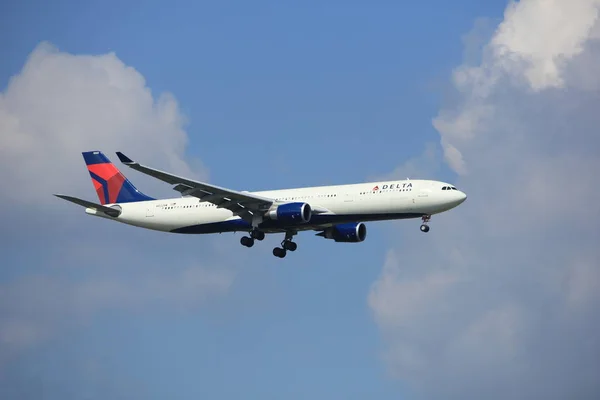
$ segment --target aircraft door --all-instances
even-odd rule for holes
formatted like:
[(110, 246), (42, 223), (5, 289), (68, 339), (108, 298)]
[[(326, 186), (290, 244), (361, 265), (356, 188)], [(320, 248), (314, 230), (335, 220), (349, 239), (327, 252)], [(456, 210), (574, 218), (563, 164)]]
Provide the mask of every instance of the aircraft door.
[(154, 211), (155, 205), (151, 204), (148, 204), (147, 206), (146, 217), (154, 217)]

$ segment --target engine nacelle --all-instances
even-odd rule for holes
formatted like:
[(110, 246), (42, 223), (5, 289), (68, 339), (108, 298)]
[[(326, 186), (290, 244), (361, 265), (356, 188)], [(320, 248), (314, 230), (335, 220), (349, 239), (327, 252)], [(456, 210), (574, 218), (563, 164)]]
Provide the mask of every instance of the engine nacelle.
[(367, 232), (367, 229), (365, 224), (361, 222), (357, 223), (353, 223), (339, 224), (327, 229), (318, 235), (322, 236), (328, 239), (332, 239), (337, 242), (346, 242), (350, 243), (357, 242), (361, 242), (365, 240)]
[(312, 209), (308, 203), (296, 202), (292, 203), (287, 203), (279, 205), (274, 209), (267, 212), (267, 217), (273, 220), (279, 221), (285, 224), (301, 224), (309, 222), (312, 216)]

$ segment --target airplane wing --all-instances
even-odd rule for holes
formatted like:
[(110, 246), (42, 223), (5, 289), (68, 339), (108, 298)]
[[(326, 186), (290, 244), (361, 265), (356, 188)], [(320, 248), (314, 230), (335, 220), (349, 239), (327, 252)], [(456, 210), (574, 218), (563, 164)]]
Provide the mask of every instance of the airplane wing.
[(252, 221), (254, 213), (267, 211), (275, 201), (274, 199), (259, 196), (245, 192), (241, 192), (209, 184), (188, 179), (142, 165), (132, 160), (120, 152), (117, 152), (120, 161), (131, 168), (175, 186), (173, 189), (179, 192), (183, 195), (187, 195), (197, 197), (202, 201), (206, 201), (214, 204), (219, 208), (224, 208), (231, 211), (245, 220)]
[(112, 217), (118, 217), (122, 212), (118, 209), (113, 208), (90, 202), (85, 200), (70, 196), (55, 194), (55, 196), (71, 202), (78, 205), (88, 208), (95, 209), (98, 211), (101, 211), (108, 215)]

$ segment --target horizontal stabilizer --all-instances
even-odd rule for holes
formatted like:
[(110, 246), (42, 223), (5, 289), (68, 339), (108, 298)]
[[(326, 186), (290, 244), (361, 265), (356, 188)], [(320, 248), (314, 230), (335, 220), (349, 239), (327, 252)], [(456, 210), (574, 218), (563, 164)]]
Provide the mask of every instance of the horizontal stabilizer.
[(104, 213), (112, 217), (117, 217), (121, 214), (121, 210), (114, 208), (108, 207), (88, 201), (74, 197), (70, 196), (55, 194), (55, 196), (63, 199), (78, 205), (88, 208), (95, 209)]

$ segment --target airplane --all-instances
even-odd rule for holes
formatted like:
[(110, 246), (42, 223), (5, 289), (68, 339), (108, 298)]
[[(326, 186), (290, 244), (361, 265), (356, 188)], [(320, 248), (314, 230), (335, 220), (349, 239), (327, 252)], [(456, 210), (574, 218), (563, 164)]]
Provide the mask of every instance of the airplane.
[(365, 241), (367, 232), (365, 222), (421, 218), (420, 230), (427, 233), (430, 229), (428, 223), (432, 216), (455, 208), (466, 200), (467, 195), (449, 183), (431, 180), (396, 180), (327, 186), (308, 187), (252, 192), (229, 189), (175, 175), (139, 164), (120, 152), (115, 153), (124, 165), (174, 186), (174, 190), (180, 193), (180, 197), (155, 199), (139, 191), (101, 151), (87, 151), (82, 154), (99, 200), (99, 204), (67, 195), (54, 194), (58, 197), (84, 207), (87, 214), (151, 230), (183, 234), (209, 234), (229, 232), (244, 232), (248, 234), (240, 239), (241, 245), (250, 248), (258, 241), (264, 240), (266, 234), (285, 234), (281, 247), (273, 248), (273, 255), (281, 259), (298, 248), (293, 239), (301, 231), (312, 231), (323, 238), (343, 243), (356, 243)]

